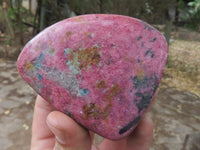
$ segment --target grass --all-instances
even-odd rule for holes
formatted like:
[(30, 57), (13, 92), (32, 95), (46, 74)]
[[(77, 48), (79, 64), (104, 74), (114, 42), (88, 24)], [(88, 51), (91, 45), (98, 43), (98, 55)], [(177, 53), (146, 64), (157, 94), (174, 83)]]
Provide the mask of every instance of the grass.
[(191, 92), (200, 97), (200, 42), (194, 41), (186, 41), (177, 39), (177, 40), (170, 44), (169, 49), (168, 59), (162, 82), (161, 86), (168, 87), (173, 87), (179, 90), (186, 90)]

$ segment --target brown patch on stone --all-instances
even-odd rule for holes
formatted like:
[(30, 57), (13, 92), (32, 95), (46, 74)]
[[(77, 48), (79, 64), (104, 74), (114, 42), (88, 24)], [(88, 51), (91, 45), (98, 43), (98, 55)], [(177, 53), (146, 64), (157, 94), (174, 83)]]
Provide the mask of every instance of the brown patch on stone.
[(105, 94), (105, 99), (109, 101), (111, 101), (113, 97), (109, 94), (107, 94), (106, 96)]
[(144, 78), (145, 74), (144, 70), (140, 69), (142, 68), (137, 67), (136, 70), (136, 71), (138, 78), (140, 81)]
[(29, 62), (26, 62), (26, 68), (27, 70), (31, 70), (35, 67)]
[[(107, 99), (107, 104), (104, 108), (100, 108), (102, 107), (96, 105), (93, 103), (88, 104), (84, 106), (83, 107), (83, 117), (84, 119), (91, 118), (97, 119), (101, 118), (102, 119), (106, 119), (107, 115), (108, 116), (110, 108), (114, 105), (111, 102), (112, 99), (121, 92), (121, 90), (116, 82), (109, 90), (109, 94), (106, 94), (105, 97), (106, 101)], [(96, 85), (96, 87), (100, 88), (105, 87), (106, 87), (105, 81), (104, 80), (100, 80)]]
[(96, 83), (96, 88), (101, 89), (101, 88), (105, 88), (106, 86), (106, 84), (104, 80), (100, 80), (100, 81)]
[(50, 55), (51, 54), (55, 53), (56, 50), (52, 48), (49, 50)]
[(102, 111), (101, 107), (94, 104), (94, 103), (90, 103), (84, 106), (83, 107), (83, 113), (84, 111), (83, 116), (84, 119), (90, 118), (94, 118), (96, 119), (100, 118), (104, 119), (106, 118), (108, 114), (108, 109), (109, 111), (108, 107), (110, 107), (109, 104), (105, 107), (103, 111)]
[(72, 36), (73, 32), (69, 31), (68, 31), (64, 34), (67, 36), (64, 36), (61, 40), (61, 44), (65, 44), (68, 39)]
[(70, 18), (73, 22), (80, 22), (84, 21), (84, 17), (80, 16), (78, 16)]
[(110, 95), (113, 97), (120, 93), (121, 91), (121, 90), (116, 82), (114, 85), (110, 90)]
[(110, 101), (117, 95), (121, 92), (121, 90), (116, 82), (110, 89), (108, 94), (105, 95), (106, 100)]
[(68, 38), (72, 36), (73, 33), (71, 31), (67, 31), (69, 32), (66, 32), (66, 35)]
[(79, 63), (78, 67), (81, 69), (87, 69), (87, 67), (93, 65), (97, 65), (100, 61), (101, 55), (100, 57), (99, 49), (97, 47), (93, 47), (91, 48), (87, 48), (76, 51), (72, 51), (71, 54), (71, 58), (69, 59), (73, 62), (72, 63), (74, 66), (77, 65), (77, 60)]
[(92, 38), (92, 33), (90, 33), (86, 31), (85, 33), (84, 31), (84, 35), (90, 38)]

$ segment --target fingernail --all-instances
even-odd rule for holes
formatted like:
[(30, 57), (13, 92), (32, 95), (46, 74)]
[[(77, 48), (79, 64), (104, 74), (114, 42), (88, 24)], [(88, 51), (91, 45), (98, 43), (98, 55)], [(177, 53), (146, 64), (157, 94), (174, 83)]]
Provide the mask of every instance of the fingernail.
[(47, 119), (47, 124), (49, 128), (55, 136), (56, 139), (59, 143), (64, 145), (67, 144), (67, 139), (66, 135), (63, 131), (58, 129), (49, 123)]

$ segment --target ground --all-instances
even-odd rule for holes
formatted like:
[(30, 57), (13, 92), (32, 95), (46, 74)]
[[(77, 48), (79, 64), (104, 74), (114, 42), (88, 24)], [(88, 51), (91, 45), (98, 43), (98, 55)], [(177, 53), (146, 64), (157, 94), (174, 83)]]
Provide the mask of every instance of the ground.
[[(159, 90), (157, 97), (150, 111), (152, 117), (154, 122), (154, 139), (152, 145), (151, 150), (181, 150), (183, 146), (185, 135), (200, 132), (200, 108), (200, 68), (199, 64), (200, 56), (200, 42), (191, 42), (180, 40), (174, 40), (170, 46), (168, 63)], [(30, 148), (31, 132), (31, 128), (35, 98), (36, 94), (20, 77), (16, 68), (16, 61), (11, 61), (3, 59), (0, 59), (0, 134), (0, 150), (14, 150), (18, 149), (22, 150), (26, 150)]]

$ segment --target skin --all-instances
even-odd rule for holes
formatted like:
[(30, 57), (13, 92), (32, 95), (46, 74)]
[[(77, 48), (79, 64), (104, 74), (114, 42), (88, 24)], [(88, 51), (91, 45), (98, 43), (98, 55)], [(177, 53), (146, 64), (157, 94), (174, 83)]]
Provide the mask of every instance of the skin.
[(104, 139), (101, 144), (97, 148), (93, 144), (93, 140), (94, 134), (81, 126), (74, 121), (66, 115), (58, 111), (55, 111), (55, 109), (41, 97), (37, 96), (36, 102), (34, 110), (34, 115), (32, 127), (32, 133), (31, 150), (43, 150), (41, 149), (50, 150), (147, 150), (150, 148), (153, 136), (153, 123), (150, 117), (146, 114), (140, 122), (136, 128), (129, 136), (122, 140), (114, 141), (108, 139)]

